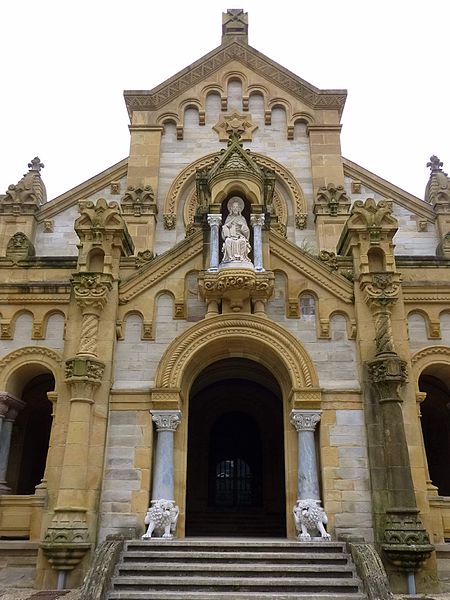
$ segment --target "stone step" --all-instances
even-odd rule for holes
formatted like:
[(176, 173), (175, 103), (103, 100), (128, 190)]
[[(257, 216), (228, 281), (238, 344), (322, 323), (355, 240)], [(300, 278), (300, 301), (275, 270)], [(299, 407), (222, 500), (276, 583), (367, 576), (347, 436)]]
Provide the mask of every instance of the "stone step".
[[(354, 572), (350, 565), (309, 564), (275, 564), (271, 563), (261, 564), (248, 561), (238, 564), (219, 562), (213, 564), (204, 562), (196, 563), (181, 562), (176, 564), (176, 577), (188, 577), (198, 573), (212, 577), (224, 576), (229, 577), (253, 577), (256, 573), (258, 577), (272, 576), (287, 577), (291, 575), (304, 577), (351, 578)], [(130, 563), (122, 563), (118, 569), (118, 576), (143, 576), (147, 574), (154, 576), (167, 576), (168, 564), (164, 562)]]
[(135, 540), (126, 542), (125, 547), (127, 551), (142, 550), (147, 551), (153, 548), (162, 548), (172, 551), (180, 551), (195, 548), (200, 548), (213, 552), (223, 552), (221, 551), (236, 552), (247, 551), (253, 548), (259, 553), (267, 551), (287, 552), (294, 551), (300, 553), (308, 553), (312, 552), (319, 553), (345, 553), (345, 544), (338, 542), (324, 542), (320, 541), (302, 542), (294, 540), (241, 539), (237, 538), (230, 539), (198, 538), (177, 540), (179, 539), (166, 540), (159, 538), (153, 538), (146, 540)]
[(156, 591), (162, 589), (168, 590), (170, 589), (183, 590), (187, 592), (202, 591), (236, 591), (237, 589), (241, 592), (266, 592), (270, 590), (276, 592), (285, 592), (289, 591), (304, 592), (355, 593), (359, 591), (358, 581), (353, 578), (348, 578), (328, 580), (323, 578), (280, 577), (254, 577), (250, 578), (236, 577), (232, 578), (224, 577), (194, 577), (188, 578), (176, 576), (172, 573), (168, 573), (161, 577), (140, 576), (136, 577), (113, 577), (113, 591)]
[(333, 553), (314, 553), (306, 554), (295, 552), (255, 552), (251, 551), (247, 552), (229, 552), (189, 551), (168, 552), (153, 550), (155, 551), (130, 551), (123, 555), (124, 562), (147, 562), (150, 560), (158, 560), (163, 559), (170, 564), (187, 561), (194, 562), (204, 561), (209, 562), (239, 562), (253, 560), (251, 561), (269, 563), (284, 563), (295, 562), (295, 564), (308, 563), (315, 564), (346, 565), (348, 562), (348, 558), (345, 554)]
[(234, 591), (228, 592), (208, 592), (198, 591), (191, 593), (184, 590), (180, 591), (163, 591), (159, 590), (155, 592), (143, 591), (112, 592), (109, 596), (109, 600), (247, 600), (252, 599), (257, 600), (367, 600), (366, 595), (360, 592), (335, 595), (337, 593), (322, 593), (318, 592), (314, 593), (313, 599), (310, 592), (283, 592), (279, 593), (275, 592), (244, 592), (242, 593)]

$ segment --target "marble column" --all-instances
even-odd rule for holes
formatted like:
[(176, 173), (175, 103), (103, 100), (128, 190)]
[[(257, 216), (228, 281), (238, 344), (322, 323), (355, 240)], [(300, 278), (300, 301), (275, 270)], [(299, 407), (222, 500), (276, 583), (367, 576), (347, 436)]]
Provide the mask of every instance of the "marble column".
[(253, 228), (253, 249), (254, 263), (255, 271), (264, 271), (263, 264), (262, 239), (262, 227), (264, 224), (265, 218), (263, 214), (250, 214), (250, 221)]
[(156, 442), (156, 450), (154, 467), (151, 504), (144, 522), (148, 525), (148, 529), (143, 538), (150, 538), (154, 535), (166, 538), (171, 538), (175, 532), (179, 509), (175, 502), (174, 495), (174, 434), (181, 420), (181, 410), (151, 410), (152, 419), (156, 426), (157, 437)]
[(315, 429), (320, 420), (321, 410), (299, 410), (295, 409), (291, 411), (290, 421), (294, 426), (298, 434), (298, 500), (310, 499), (320, 501), (320, 496), (315, 441)]
[(2, 424), (0, 434), (0, 495), (11, 494), (11, 489), (7, 484), (6, 477), (8, 465), (11, 440), (12, 433), (14, 422), (19, 412), (25, 405), (25, 403), (11, 394), (6, 392), (0, 392), (0, 405), (3, 415)]
[(217, 271), (219, 266), (219, 229), (222, 220), (221, 215), (213, 214), (208, 214), (207, 219), (210, 226), (210, 264), (209, 271)]

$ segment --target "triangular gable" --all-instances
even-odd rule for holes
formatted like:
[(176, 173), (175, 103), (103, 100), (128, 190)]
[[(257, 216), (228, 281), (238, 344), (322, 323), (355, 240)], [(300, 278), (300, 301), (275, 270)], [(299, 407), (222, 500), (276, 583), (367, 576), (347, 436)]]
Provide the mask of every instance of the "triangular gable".
[(344, 175), (360, 182), (365, 186), (387, 199), (391, 199), (395, 203), (413, 213), (433, 222), (435, 221), (436, 215), (431, 205), (417, 197), (411, 194), (353, 162), (343, 157), (343, 165)]
[(107, 187), (114, 181), (119, 180), (127, 175), (128, 162), (128, 158), (126, 158), (77, 186), (48, 202), (42, 206), (36, 216), (39, 222), (49, 219), (75, 205), (81, 200), (83, 200), (103, 190)]
[(307, 82), (255, 49), (248, 45), (237, 41), (221, 45), (150, 91), (136, 90), (126, 90), (124, 94), (126, 105), (131, 120), (132, 110), (147, 110), (151, 111), (159, 109), (192, 87), (224, 67), (228, 63), (235, 60), (239, 61), (257, 74), (267, 79), (313, 108), (322, 109), (337, 109), (340, 116), (343, 110), (347, 94), (346, 90), (321, 90)]

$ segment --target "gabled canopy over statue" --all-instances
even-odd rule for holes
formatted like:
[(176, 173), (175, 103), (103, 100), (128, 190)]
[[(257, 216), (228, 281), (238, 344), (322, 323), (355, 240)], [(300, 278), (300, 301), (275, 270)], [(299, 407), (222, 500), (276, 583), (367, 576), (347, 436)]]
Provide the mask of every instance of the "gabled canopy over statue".
[(244, 207), (244, 201), (239, 196), (232, 196), (227, 205), (229, 213), (222, 228), (222, 237), (224, 241), (222, 248), (223, 254), (223, 263), (227, 263), (232, 261), (251, 262), (248, 255), (251, 249), (249, 242), (250, 232), (246, 219), (241, 213)]

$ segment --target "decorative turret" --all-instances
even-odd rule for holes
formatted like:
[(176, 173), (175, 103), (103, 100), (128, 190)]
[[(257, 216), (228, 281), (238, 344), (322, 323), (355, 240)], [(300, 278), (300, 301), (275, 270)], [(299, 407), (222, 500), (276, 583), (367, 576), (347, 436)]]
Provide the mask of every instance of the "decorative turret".
[(440, 242), (436, 249), (436, 254), (443, 256), (450, 257), (450, 179), (447, 173), (442, 170), (443, 163), (437, 156), (432, 155), (427, 165), (430, 169), (430, 177), (425, 190), (425, 201), (432, 205), (437, 217), (436, 221), (440, 238)]
[[(0, 255), (4, 256), (12, 245), (17, 246), (15, 236), (19, 235), (33, 246), (37, 222), (36, 217), (40, 207), (47, 201), (46, 189), (41, 177), (40, 172), (44, 165), (38, 157), (34, 157), (28, 164), (29, 171), (20, 179), (18, 183), (9, 185), (4, 196), (0, 197)], [(25, 252), (23, 257), (29, 255)], [(3, 215), (8, 218), (1, 218)]]

